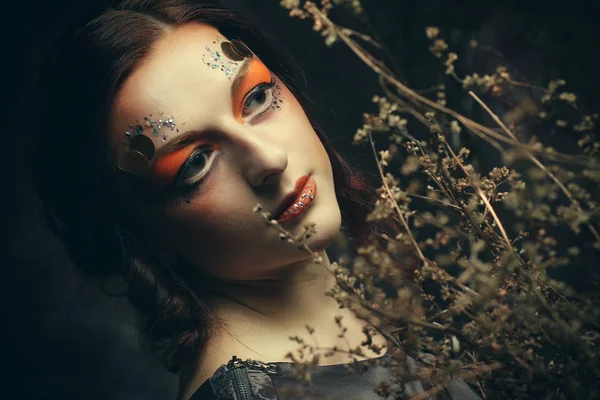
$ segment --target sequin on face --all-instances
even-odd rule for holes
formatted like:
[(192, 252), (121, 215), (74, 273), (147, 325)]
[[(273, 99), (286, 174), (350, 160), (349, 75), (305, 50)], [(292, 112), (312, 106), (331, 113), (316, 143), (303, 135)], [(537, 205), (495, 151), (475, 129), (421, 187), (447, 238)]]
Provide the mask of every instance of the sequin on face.
[[(230, 42), (223, 42), (221, 37), (217, 36), (213, 43), (213, 47), (206, 45), (205, 50), (201, 60), (208, 66), (213, 69), (219, 69), (225, 73), (229, 80), (236, 75), (241, 61), (242, 61), (246, 58), (252, 58), (253, 54), (244, 43), (234, 39)], [(215, 48), (215, 47), (221, 48), (219, 50)]]
[(253, 54), (247, 46), (241, 42), (235, 39), (230, 42), (225, 42), (221, 43), (221, 48), (226, 56), (231, 59), (235, 61), (242, 61), (246, 58), (252, 58)]
[(155, 145), (154, 140), (161, 140), (166, 143), (168, 136), (168, 132), (179, 132), (173, 117), (167, 118), (163, 118), (161, 112), (157, 118), (151, 114), (144, 116), (142, 120), (136, 120), (134, 124), (129, 125), (130, 129), (125, 132), (125, 137), (123, 143), (127, 148), (124, 156), (120, 158), (117, 164), (119, 169), (137, 176), (144, 176), (150, 169), (150, 163), (155, 154)]
[[(179, 132), (172, 117), (163, 119), (161, 112), (160, 117), (156, 117), (151, 114), (129, 125), (129, 130), (125, 132), (123, 143), (127, 148), (125, 155), (118, 161), (118, 167), (122, 170), (140, 176), (147, 174), (150, 170), (150, 165), (155, 153), (156, 140), (167, 142), (169, 130)], [(229, 80), (237, 74), (241, 63), (247, 58), (254, 58), (253, 53), (245, 44), (238, 40), (224, 41), (221, 36), (217, 36), (212, 42), (212, 46), (206, 45), (202, 58), (203, 63), (212, 69), (218, 69), (224, 72)], [(282, 101), (279, 97), (275, 97), (272, 107), (279, 110)]]

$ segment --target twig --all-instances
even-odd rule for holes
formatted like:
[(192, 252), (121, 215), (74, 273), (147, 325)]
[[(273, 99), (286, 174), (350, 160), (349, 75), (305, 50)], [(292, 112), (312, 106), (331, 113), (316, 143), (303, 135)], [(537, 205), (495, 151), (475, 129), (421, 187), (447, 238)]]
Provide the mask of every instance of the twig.
[[(455, 379), (458, 380), (464, 380), (472, 378), (484, 373), (490, 372), (494, 370), (502, 368), (504, 365), (500, 363), (494, 363), (488, 366), (482, 366), (473, 371), (470, 371), (457, 375)], [(431, 388), (410, 398), (410, 400), (421, 400), (426, 399), (430, 396), (435, 395), (440, 392), (446, 388), (447, 383), (442, 383)]]
[(550, 93), (550, 90), (547, 89), (542, 87), (530, 84), (525, 82), (515, 81), (512, 80), (508, 83), (514, 86), (518, 86), (527, 88), (532, 89), (534, 89), (545, 92), (546, 93)]
[(357, 56), (377, 73), (380, 74), (397, 88), (399, 92), (412, 100), (426, 105), (432, 108), (451, 116), (466, 126), (475, 129), (500, 141), (535, 152), (542, 153), (544, 157), (558, 161), (585, 165), (591, 168), (600, 168), (598, 164), (592, 157), (586, 157), (576, 156), (554, 152), (550, 153), (544, 150), (523, 144), (517, 140), (512, 139), (498, 133), (492, 129), (482, 125), (417, 93), (400, 82), (395, 77), (371, 60), (373, 56), (366, 52), (334, 23), (314, 5), (310, 7), (310, 12), (317, 16), (332, 29), (336, 32), (339, 36)]
[[(428, 127), (429, 123), (423, 115), (413, 108), (408, 106), (409, 105), (389, 90), (385, 84), (383, 75), (379, 75), (379, 79), (378, 79), (380, 86), (387, 96), (392, 99), (416, 119), (424, 125)], [(505, 150), (500, 144), (484, 134), (473, 128), (466, 126), (469, 131), (481, 139), (485, 141), (498, 150), (499, 153), (503, 154)]]
[(424, 264), (428, 264), (428, 262), (417, 243), (403, 214), (399, 208), (389, 187), (386, 182), (384, 173), (380, 163), (371, 133), (369, 131), (369, 137), (374, 156), (377, 162), (376, 163), (381, 177), (383, 185), (387, 191), (388, 197), (392, 202), (393, 206), (396, 210), (407, 233), (421, 260), (422, 260)]
[[(574, 199), (569, 191), (555, 175), (550, 171), (530, 152), (526, 149), (529, 159), (557, 184), (558, 186), (580, 213), (584, 213), (576, 200)], [(503, 130), (510, 137), (518, 141), (518, 138), (513, 134), (493, 111), (475, 94), (471, 91), (469, 91), (469, 95), (475, 99)], [(599, 243), (600, 241), (600, 236), (596, 229), (590, 223), (586, 223), (587, 227), (594, 236)]]
[(444, 206), (451, 207), (456, 209), (461, 210), (461, 208), (453, 204), (436, 199), (432, 199), (426, 196), (419, 195), (415, 194), (407, 193), (408, 196), (412, 197), (419, 198), (432, 202), (436, 202), (441, 204)]
[(363, 41), (367, 42), (380, 49), (382, 49), (382, 45), (367, 35), (356, 31), (346, 27), (342, 28), (341, 28), (346, 34), (356, 36), (363, 40)]

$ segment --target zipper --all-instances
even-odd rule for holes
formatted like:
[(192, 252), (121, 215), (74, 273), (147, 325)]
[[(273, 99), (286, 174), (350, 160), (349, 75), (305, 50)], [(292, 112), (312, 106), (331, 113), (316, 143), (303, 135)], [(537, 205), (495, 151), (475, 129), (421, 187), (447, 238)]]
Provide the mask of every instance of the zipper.
[(246, 368), (245, 370), (242, 365), (241, 367), (235, 367), (231, 369), (231, 377), (233, 382), (233, 386), (236, 393), (236, 400), (252, 400), (252, 392)]
[(279, 366), (273, 363), (266, 363), (256, 360), (248, 359), (244, 361), (238, 358), (234, 355), (228, 363), (228, 367), (233, 368), (245, 367), (249, 369), (257, 369), (262, 371), (270, 375), (280, 375), (284, 372)]
[(264, 363), (260, 361), (248, 359), (244, 361), (238, 358), (234, 355), (227, 365), (231, 373), (230, 373), (237, 398), (237, 400), (252, 400), (252, 390), (247, 371), (249, 369), (258, 369), (270, 375), (281, 375), (283, 372), (281, 368), (275, 364)]

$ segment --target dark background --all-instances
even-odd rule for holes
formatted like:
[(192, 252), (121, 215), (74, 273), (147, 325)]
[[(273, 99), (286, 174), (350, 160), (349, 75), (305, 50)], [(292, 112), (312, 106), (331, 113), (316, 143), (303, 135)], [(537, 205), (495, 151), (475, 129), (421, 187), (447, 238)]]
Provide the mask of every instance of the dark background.
[[(178, 379), (139, 348), (127, 314), (127, 304), (121, 300), (108, 298), (91, 281), (77, 273), (69, 261), (59, 240), (40, 224), (37, 213), (37, 200), (30, 185), (23, 160), (27, 150), (27, 140), (20, 133), (27, 124), (35, 75), (51, 42), (69, 20), (102, 2), (101, 1), (28, 1), (4, 6), (2, 59), (5, 107), (1, 156), (4, 175), (3, 207), (6, 256), (0, 271), (0, 305), (2, 312), (2, 356), (0, 364), (0, 399), (175, 399)], [(340, 23), (380, 37), (390, 48), (390, 52), (403, 78), (412, 87), (423, 88), (436, 84), (440, 69), (428, 51), (424, 30), (427, 25), (439, 25), (447, 41), (460, 54), (470, 38), (498, 49), (530, 82), (544, 84), (550, 79), (563, 77), (591, 110), (600, 111), (598, 65), (599, 35), (597, 25), (599, 14), (595, 1), (519, 1), (367, 0), (362, 3), (369, 16), (368, 24), (362, 26), (351, 20), (349, 13), (334, 13)], [(374, 111), (370, 96), (380, 93), (376, 76), (343, 45), (326, 48), (321, 37), (313, 32), (309, 22), (289, 18), (277, 0), (223, 0), (222, 4), (240, 11), (292, 53), (305, 74), (313, 101), (311, 108), (342, 151), (362, 159), (367, 169), (376, 170), (368, 152), (349, 145), (365, 111)], [(479, 71), (492, 73), (495, 60), (490, 56), (478, 60)]]

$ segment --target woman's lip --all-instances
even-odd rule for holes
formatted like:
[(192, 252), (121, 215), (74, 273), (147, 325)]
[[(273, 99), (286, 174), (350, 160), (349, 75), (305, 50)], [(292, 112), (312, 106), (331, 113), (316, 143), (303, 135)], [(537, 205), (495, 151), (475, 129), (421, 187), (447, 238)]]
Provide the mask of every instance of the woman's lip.
[(311, 174), (305, 182), (298, 195), (294, 200), (290, 207), (284, 210), (277, 219), (277, 223), (283, 223), (294, 218), (303, 213), (306, 209), (310, 207), (316, 196), (317, 190), (316, 183)]
[(311, 175), (302, 175), (297, 181), (294, 190), (285, 196), (280, 204), (273, 214), (274, 218), (278, 217), (293, 203), (300, 193), (301, 189), (303, 188), (310, 176)]

